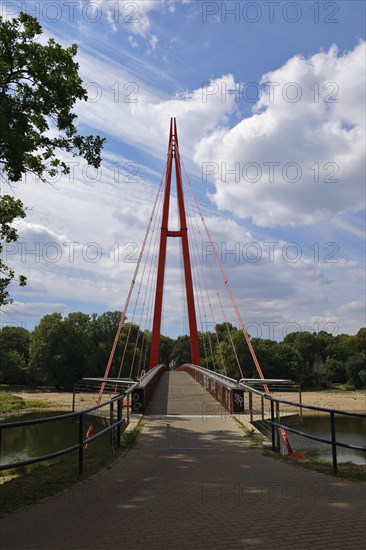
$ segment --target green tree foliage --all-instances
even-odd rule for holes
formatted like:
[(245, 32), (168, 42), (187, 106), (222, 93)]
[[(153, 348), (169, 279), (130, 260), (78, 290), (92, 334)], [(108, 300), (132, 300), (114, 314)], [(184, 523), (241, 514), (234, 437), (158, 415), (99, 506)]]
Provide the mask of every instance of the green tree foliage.
[[(106, 312), (99, 316), (95, 314), (91, 316), (79, 312), (69, 314), (64, 318), (58, 313), (44, 316), (31, 335), (29, 368), (31, 377), (38, 383), (62, 388), (71, 389), (74, 382), (84, 377), (102, 377), (109, 359), (120, 318), (120, 312)], [(151, 338), (149, 333), (143, 334), (135, 324), (125, 323), (121, 332), (117, 348), (111, 365), (110, 376), (130, 377), (131, 371), (134, 376), (144, 368), (144, 360), (148, 361), (146, 354), (146, 343)]]
[(29, 380), (28, 362), (29, 356), (30, 334), (26, 329), (19, 327), (10, 327), (5, 326), (0, 333), (0, 383), (17, 384), (26, 384)]
[(350, 356), (346, 362), (345, 366), (347, 375), (347, 379), (349, 383), (354, 385), (356, 388), (361, 387), (362, 383), (363, 373), (360, 377), (361, 372), (366, 369), (366, 354), (362, 352), (357, 352)]
[(60, 313), (53, 313), (43, 317), (40, 322), (35, 328), (31, 335), (29, 367), (31, 376), (37, 383), (47, 385), (53, 385), (57, 386), (59, 383), (59, 376), (63, 376), (63, 374), (58, 375), (58, 370), (67, 368), (63, 361), (64, 347), (65, 343), (63, 337), (62, 317)]
[[(105, 140), (97, 136), (80, 136), (75, 125), (76, 116), (72, 111), (77, 100), (87, 100), (87, 93), (78, 74), (79, 65), (73, 60), (77, 53), (77, 45), (73, 44), (68, 48), (64, 48), (52, 38), (44, 45), (38, 40), (43, 30), (37, 19), (21, 11), (18, 18), (6, 21), (0, 16), (0, 168), (9, 182), (18, 182), (26, 172), (30, 172), (42, 179), (47, 171), (51, 176), (56, 174), (58, 169), (65, 174), (69, 173), (70, 167), (58, 157), (61, 151), (84, 157), (87, 163), (97, 168), (101, 162), (101, 151)], [(10, 225), (16, 218), (25, 216), (23, 204), (9, 195), (5, 195), (0, 199), (1, 215), (1, 236), (8, 242), (16, 241), (17, 235), (15, 231), (9, 232)], [(12, 269), (1, 262), (1, 271), (4, 276), (1, 287), (0, 306), (9, 303), (9, 294), (6, 289), (15, 275)], [(25, 278), (21, 276), (19, 282), (22, 287), (25, 283)]]
[(175, 360), (177, 365), (181, 365), (182, 364), (191, 362), (191, 357), (190, 340), (188, 335), (184, 335), (182, 336), (178, 336), (176, 340), (173, 341), (173, 345), (171, 349), (170, 358)]
[(366, 353), (366, 328), (361, 328), (356, 335), (354, 339), (355, 350)]
[[(172, 353), (174, 341), (173, 339), (167, 336), (162, 335), (161, 337), (160, 346), (160, 361), (165, 364), (168, 365), (171, 360), (174, 359)], [(150, 341), (151, 339), (151, 334), (150, 336)]]
[[(120, 319), (120, 312), (107, 312), (100, 315), (88, 315), (79, 312), (63, 317), (58, 313), (44, 316), (31, 334), (24, 329), (5, 327), (0, 333), (0, 350), (4, 358), (0, 374), (2, 383), (25, 383), (30, 382), (71, 389), (74, 382), (83, 377), (100, 377), (104, 375)], [(306, 387), (328, 387), (332, 384), (346, 384), (350, 387), (360, 388), (366, 386), (366, 355), (363, 349), (365, 329), (360, 329), (356, 336), (341, 335), (337, 336), (322, 332), (318, 334), (305, 332), (291, 333), (281, 342), (252, 337), (251, 341), (265, 377), (292, 379)], [(247, 378), (259, 378), (256, 368), (241, 330), (229, 324), (230, 335), (225, 324), (215, 326), (216, 331), (199, 332), (201, 365), (236, 379), (241, 378), (231, 340), (235, 345), (243, 376)], [(135, 377), (148, 368), (151, 331), (142, 332), (136, 324), (126, 322), (122, 329), (109, 376)], [(191, 361), (189, 336), (183, 335), (175, 339), (165, 336), (161, 336), (160, 361), (167, 364), (174, 358), (178, 365)]]
[[(3, 241), (7, 243), (15, 242), (18, 237), (18, 233), (12, 223), (16, 218), (24, 218), (25, 214), (22, 202), (20, 200), (16, 200), (12, 197), (6, 195), (0, 198), (0, 271), (1, 275), (0, 284), (0, 305), (5, 305), (13, 302), (9, 297), (8, 286), (15, 276), (15, 272), (2, 261)], [(26, 278), (20, 274), (19, 279), (19, 286), (26, 286)]]

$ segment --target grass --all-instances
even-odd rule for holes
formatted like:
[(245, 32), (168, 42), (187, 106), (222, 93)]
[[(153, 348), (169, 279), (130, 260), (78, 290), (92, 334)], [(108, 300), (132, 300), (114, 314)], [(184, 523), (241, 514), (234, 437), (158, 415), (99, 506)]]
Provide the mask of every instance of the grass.
[(279, 452), (274, 452), (268, 448), (263, 449), (265, 456), (269, 456), (275, 459), (284, 461), (292, 466), (322, 473), (323, 474), (329, 475), (336, 479), (346, 479), (351, 481), (365, 483), (366, 481), (366, 464), (355, 464), (351, 462), (341, 463), (338, 464), (338, 471), (336, 477), (333, 473), (331, 462), (323, 460), (317, 458), (317, 452), (309, 449), (299, 451), (304, 455), (304, 459), (300, 460), (285, 456), (282, 456)]
[(125, 432), (123, 435), (125, 442), (127, 446), (132, 446), (136, 443), (138, 436), (142, 429), (142, 426), (140, 422), (129, 431)]
[(25, 408), (25, 401), (20, 397), (11, 394), (0, 392), (0, 413), (6, 413), (16, 411)]
[(264, 447), (266, 442), (268, 442), (267, 438), (262, 434), (257, 432), (254, 428), (250, 428), (245, 425), (239, 420), (234, 416), (233, 415), (234, 420), (238, 423), (241, 429), (245, 432), (246, 436), (250, 439), (254, 446), (263, 447)]
[(10, 413), (22, 410), (33, 408), (47, 408), (49, 405), (43, 401), (35, 400), (33, 399), (29, 400), (25, 400), (18, 396), (6, 392), (0, 391), (0, 413)]

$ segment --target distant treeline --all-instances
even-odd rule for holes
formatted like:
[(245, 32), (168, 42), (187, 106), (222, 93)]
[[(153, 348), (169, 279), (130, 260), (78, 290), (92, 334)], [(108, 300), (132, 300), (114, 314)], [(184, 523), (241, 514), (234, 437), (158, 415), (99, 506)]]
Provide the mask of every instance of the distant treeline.
[[(63, 317), (58, 312), (44, 316), (32, 332), (23, 328), (6, 326), (0, 331), (0, 384), (13, 384), (45, 385), (60, 388), (71, 389), (74, 382), (84, 377), (103, 377), (120, 319), (120, 312), (108, 312), (101, 315), (76, 312)], [(258, 338), (250, 339), (264, 374), (268, 378), (287, 378), (300, 382), (305, 387), (328, 387), (333, 384), (342, 384), (349, 389), (366, 387), (366, 328), (361, 328), (355, 336), (344, 334), (334, 336), (324, 331), (318, 333), (294, 332), (287, 335), (282, 342)], [(217, 324), (214, 332), (199, 333), (202, 366), (224, 373), (233, 378), (241, 378), (231, 343), (233, 341), (245, 377), (258, 377), (253, 361), (241, 330), (229, 324), (230, 335), (225, 324)], [(126, 322), (123, 327), (109, 376), (130, 377), (132, 364), (132, 378), (148, 368), (151, 332), (139, 330), (137, 325)], [(190, 345), (189, 336), (185, 335), (175, 339), (165, 336), (161, 336), (160, 361), (166, 364), (173, 358), (178, 365), (190, 361)]]

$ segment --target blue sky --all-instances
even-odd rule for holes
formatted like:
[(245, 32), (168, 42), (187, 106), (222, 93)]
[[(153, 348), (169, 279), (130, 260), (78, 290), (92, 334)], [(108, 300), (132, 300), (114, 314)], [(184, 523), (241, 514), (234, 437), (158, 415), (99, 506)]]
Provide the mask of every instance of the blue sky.
[[(80, 73), (89, 92), (89, 102), (76, 105), (80, 131), (99, 134), (107, 138), (101, 173), (96, 175), (79, 160), (71, 175), (45, 185), (28, 177), (12, 190), (30, 209), (26, 219), (18, 224), (20, 244), (6, 249), (8, 261), (29, 278), (25, 289), (12, 288), (14, 303), (2, 316), (2, 324), (18, 324), (31, 330), (44, 314), (59, 311), (65, 315), (72, 311), (97, 312), (122, 308), (136, 263), (126, 261), (129, 252), (141, 244), (165, 160), (170, 116), (177, 116), (182, 157), (204, 212), (244, 319), (252, 334), (279, 339), (292, 327), (352, 334), (365, 324), (365, 160), (365, 84), (365, 3), (360, 1), (332, 2), (217, 2), (145, 0), (144, 1), (0, 2), (3, 17), (12, 17), (22, 8), (38, 16), (47, 37), (53, 36), (64, 45), (78, 42)], [(183, 333), (186, 327), (176, 289), (180, 285), (179, 252), (173, 248), (168, 263), (162, 332), (172, 335)], [(119, 262), (114, 255), (115, 242), (120, 248)], [(260, 258), (254, 262), (251, 255), (259, 250)], [(94, 250), (98, 261), (87, 256)]]

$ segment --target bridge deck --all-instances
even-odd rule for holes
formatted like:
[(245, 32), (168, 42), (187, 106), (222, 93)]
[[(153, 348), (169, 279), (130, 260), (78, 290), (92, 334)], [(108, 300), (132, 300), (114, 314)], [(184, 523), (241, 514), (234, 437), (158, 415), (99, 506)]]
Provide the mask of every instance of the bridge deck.
[(58, 497), (53, 497), (4, 518), (2, 522), (2, 549), (131, 549), (237, 549), (241, 548), (352, 549), (362, 548), (365, 535), (365, 491), (364, 486), (303, 470), (265, 456), (257, 449), (253, 449), (235, 420), (222, 411), (212, 397), (186, 374), (177, 372), (164, 375), (151, 402), (137, 446), (107, 470)]
[(192, 377), (185, 373), (177, 371), (178, 372), (165, 373), (162, 378), (152, 397), (146, 412), (147, 416), (156, 415), (213, 415), (225, 415), (226, 411), (220, 404), (213, 399), (211, 395), (200, 386)]

